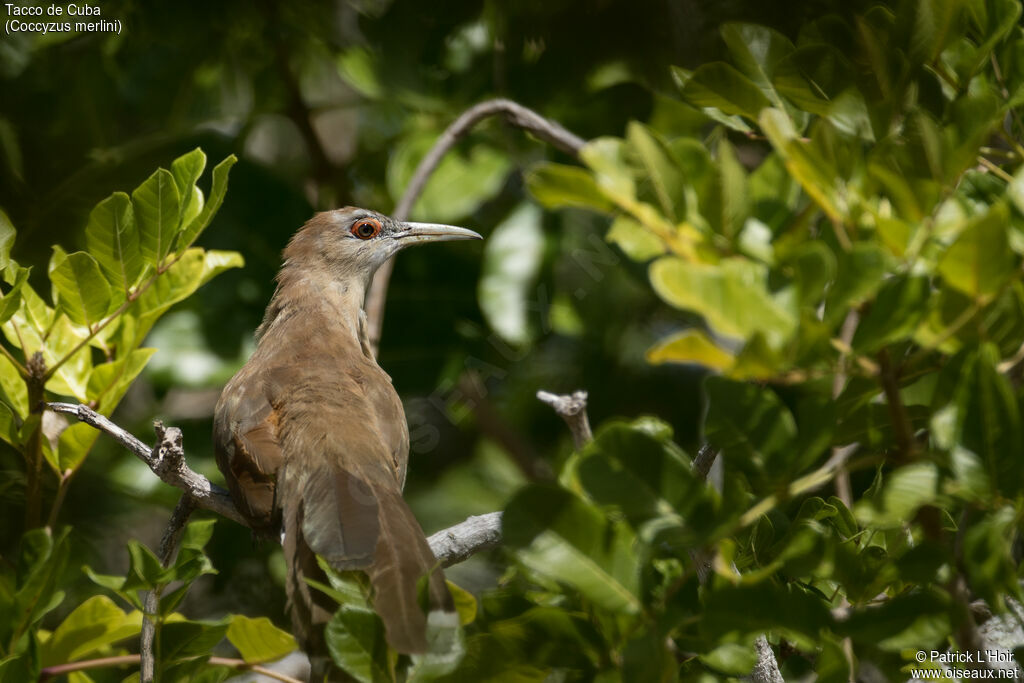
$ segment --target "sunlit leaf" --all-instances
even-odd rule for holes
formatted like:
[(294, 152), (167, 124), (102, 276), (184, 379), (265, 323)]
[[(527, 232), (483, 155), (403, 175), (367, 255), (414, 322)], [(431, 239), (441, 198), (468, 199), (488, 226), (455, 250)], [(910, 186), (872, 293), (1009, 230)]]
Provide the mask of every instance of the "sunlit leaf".
[(672, 336), (661, 341), (647, 351), (647, 360), (651, 363), (693, 363), (721, 371), (731, 367), (735, 359), (732, 354), (720, 348), (701, 331), (690, 329)]
[(87, 250), (97, 261), (111, 287), (116, 302), (120, 303), (138, 280), (144, 266), (139, 243), (139, 230), (136, 224), (131, 201), (126, 193), (117, 192), (99, 203), (90, 214), (85, 233)]
[(597, 186), (592, 175), (582, 168), (545, 162), (534, 166), (526, 176), (526, 183), (531, 195), (545, 208), (562, 208), (573, 207), (588, 208), (600, 211), (610, 210), (612, 205)]
[(135, 220), (139, 230), (139, 242), (142, 255), (146, 262), (153, 266), (159, 265), (168, 254), (179, 229), (179, 214), (180, 198), (173, 175), (165, 169), (158, 169), (141, 185), (132, 192), (132, 198)]
[(267, 617), (251, 618), (241, 615), (232, 615), (226, 634), (227, 638), (236, 648), (247, 663), (258, 663), (276, 660), (298, 648), (297, 644), (291, 634), (278, 628)]
[(689, 263), (676, 257), (663, 257), (652, 264), (649, 271), (651, 282), (656, 292), (666, 301), (674, 306), (699, 313), (717, 333), (744, 340), (751, 338), (756, 333), (761, 332), (771, 345), (780, 345), (793, 334), (797, 322), (794, 314), (767, 291), (767, 272), (759, 265), (740, 259), (727, 259), (716, 265)]
[(40, 656), (43, 666), (62, 664), (88, 658), (89, 654), (97, 653), (107, 646), (138, 634), (141, 628), (141, 612), (126, 613), (109, 598), (104, 596), (94, 596), (85, 600), (65, 618), (41, 648)]
[(62, 259), (50, 273), (50, 278), (58, 294), (58, 308), (77, 324), (92, 327), (105, 317), (111, 307), (111, 293), (110, 286), (104, 277), (95, 258), (85, 252), (75, 252)]
[(214, 167), (212, 174), (212, 184), (210, 193), (198, 214), (189, 222), (183, 225), (177, 244), (177, 253), (181, 254), (192, 245), (202, 232), (210, 223), (220, 208), (226, 195), (228, 179), (231, 168), (237, 161), (236, 155), (230, 155)]

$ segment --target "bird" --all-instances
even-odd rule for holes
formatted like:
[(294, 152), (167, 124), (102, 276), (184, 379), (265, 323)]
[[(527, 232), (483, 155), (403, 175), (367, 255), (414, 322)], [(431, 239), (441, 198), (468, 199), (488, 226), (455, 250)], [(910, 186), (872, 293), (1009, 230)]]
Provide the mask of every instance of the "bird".
[(256, 331), (256, 347), (250, 358), (225, 386), (214, 411), (214, 451), (235, 505), (258, 538), (281, 538), (287, 565), (286, 590), (293, 633), (310, 658), (317, 681), (331, 668), (323, 630), (336, 605), (322, 593), (310, 587), (306, 579), (324, 579), (317, 555), (338, 571), (363, 571), (369, 578), (374, 609), (382, 618), (387, 642), (396, 652), (412, 654), (425, 652), (428, 617), (419, 606), (417, 584), (425, 575), (429, 614), (452, 615), (455, 609), (444, 576), (419, 524), (402, 495), (408, 463), (409, 435), (403, 406), (388, 374), (379, 366), (370, 345), (363, 300), (376, 269), (397, 252), (411, 245), (451, 240), (483, 239), (477, 232), (455, 226), (400, 221), (371, 210), (347, 207), (315, 214), (293, 235), (284, 251), (275, 292)]

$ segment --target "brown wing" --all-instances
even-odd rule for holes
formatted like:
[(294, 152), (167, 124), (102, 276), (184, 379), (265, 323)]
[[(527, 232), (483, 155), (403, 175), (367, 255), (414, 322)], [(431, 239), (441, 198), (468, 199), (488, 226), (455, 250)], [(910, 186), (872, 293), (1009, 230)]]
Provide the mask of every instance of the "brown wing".
[(280, 522), (275, 506), (275, 490), (277, 473), (283, 462), (283, 455), (277, 439), (277, 415), (267, 398), (262, 373), (253, 370), (254, 364), (248, 364), (227, 384), (217, 404), (214, 425), (214, 445), (218, 466), (224, 475), (236, 506), (259, 536), (275, 536)]

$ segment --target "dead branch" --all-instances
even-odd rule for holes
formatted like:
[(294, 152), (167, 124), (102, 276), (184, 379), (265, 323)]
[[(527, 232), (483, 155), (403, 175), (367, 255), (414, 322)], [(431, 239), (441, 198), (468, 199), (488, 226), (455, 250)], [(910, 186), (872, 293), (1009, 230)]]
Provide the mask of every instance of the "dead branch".
[(569, 395), (558, 395), (544, 391), (538, 391), (536, 397), (542, 402), (550, 406), (567, 424), (572, 435), (575, 449), (579, 451), (592, 440), (593, 436), (586, 411), (588, 395), (586, 391), (577, 391)]
[[(181, 444), (181, 431), (175, 428), (165, 428), (158, 422), (158, 446), (150, 448), (139, 439), (110, 420), (84, 405), (54, 402), (46, 405), (53, 411), (71, 415), (111, 436), (147, 464), (162, 481), (182, 490), (195, 507), (209, 510), (245, 526), (246, 522), (234, 505), (227, 491), (213, 484), (187, 466)], [(438, 532), (428, 539), (435, 556), (447, 567), (463, 561), (475, 553), (495, 547), (501, 541), (501, 512), (496, 512), (470, 518), (463, 522)], [(177, 509), (161, 544), (161, 560), (166, 556), (172, 560), (180, 537), (180, 529), (175, 521), (178, 514)]]

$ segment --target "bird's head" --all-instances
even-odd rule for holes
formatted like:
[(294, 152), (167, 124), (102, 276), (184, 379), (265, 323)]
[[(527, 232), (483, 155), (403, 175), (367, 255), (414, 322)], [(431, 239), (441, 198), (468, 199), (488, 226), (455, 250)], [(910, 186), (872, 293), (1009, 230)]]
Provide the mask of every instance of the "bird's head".
[(285, 252), (286, 259), (309, 266), (312, 261), (327, 267), (336, 277), (357, 277), (369, 279), (380, 265), (397, 252), (406, 247), (422, 243), (454, 240), (483, 239), (478, 233), (464, 228), (439, 224), (399, 221), (374, 211), (353, 207), (347, 207), (315, 215), (294, 237)]

